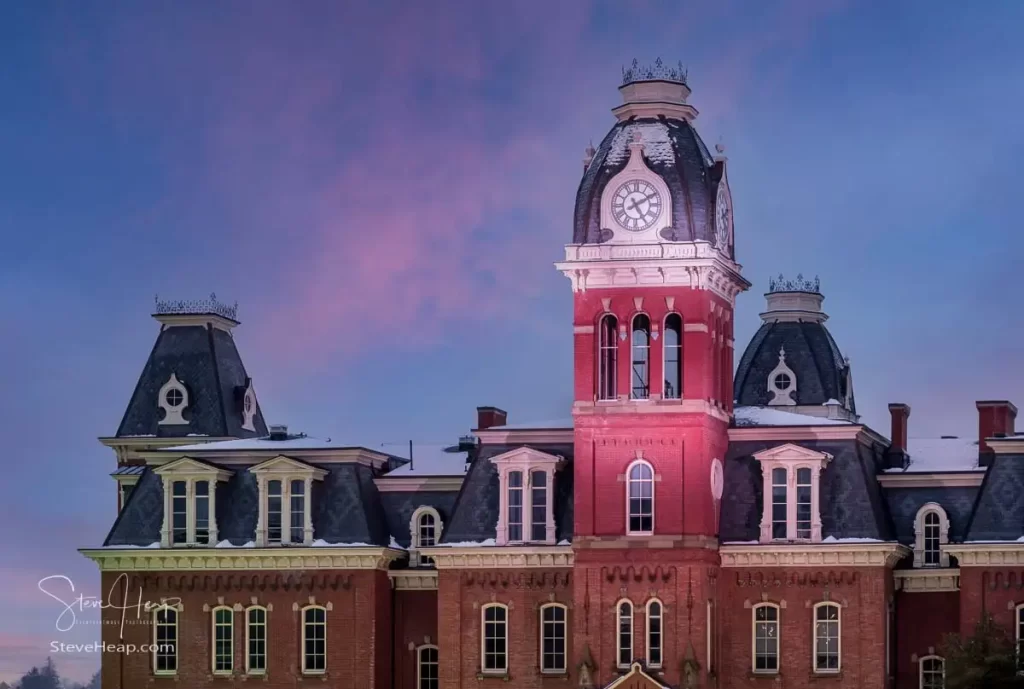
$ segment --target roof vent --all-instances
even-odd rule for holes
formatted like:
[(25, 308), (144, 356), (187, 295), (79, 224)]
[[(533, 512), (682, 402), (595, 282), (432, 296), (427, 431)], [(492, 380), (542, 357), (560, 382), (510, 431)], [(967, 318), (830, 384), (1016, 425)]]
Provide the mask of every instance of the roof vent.
[(476, 448), (477, 444), (477, 438), (473, 434), (459, 437), (458, 451), (462, 452), (466, 451), (470, 451)]
[(269, 425), (269, 433), (270, 431), (269, 440), (284, 440), (288, 439), (288, 430), (287, 425)]

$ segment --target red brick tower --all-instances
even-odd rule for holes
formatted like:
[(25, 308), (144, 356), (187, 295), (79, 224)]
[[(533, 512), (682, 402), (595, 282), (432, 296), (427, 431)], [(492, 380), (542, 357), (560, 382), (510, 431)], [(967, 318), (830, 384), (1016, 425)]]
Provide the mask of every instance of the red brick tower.
[(691, 124), (698, 113), (688, 102), (684, 71), (658, 64), (626, 70), (621, 88), (625, 102), (613, 110), (618, 121), (596, 151), (589, 148), (576, 205), (574, 236), (558, 269), (570, 278), (574, 295), (575, 376), (574, 397), (574, 644), (581, 685), (603, 686), (637, 662), (668, 685), (707, 686), (715, 661), (711, 642), (716, 598), (718, 511), (732, 402), (734, 297), (749, 286), (734, 260), (731, 203), (723, 156), (712, 158)]

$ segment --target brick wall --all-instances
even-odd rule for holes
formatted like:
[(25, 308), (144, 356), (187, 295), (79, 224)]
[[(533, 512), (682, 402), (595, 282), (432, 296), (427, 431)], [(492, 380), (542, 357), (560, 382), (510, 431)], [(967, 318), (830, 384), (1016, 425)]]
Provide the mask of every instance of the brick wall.
[(435, 590), (399, 590), (394, 593), (395, 608), (394, 613), (395, 683), (396, 689), (416, 689), (418, 658), (416, 648), (423, 645), (438, 645), (438, 596)]
[(1015, 605), (1024, 604), (1024, 569), (1007, 567), (1001, 568), (960, 567), (960, 631), (964, 634), (971, 634), (984, 612), (991, 614), (996, 622), (1005, 626), (1012, 636), (1015, 632)]
[(930, 648), (941, 655), (940, 647), (946, 634), (959, 632), (960, 594), (952, 592), (910, 593), (896, 592), (896, 689), (916, 689), (919, 685), (919, 666), (915, 659), (931, 654)]

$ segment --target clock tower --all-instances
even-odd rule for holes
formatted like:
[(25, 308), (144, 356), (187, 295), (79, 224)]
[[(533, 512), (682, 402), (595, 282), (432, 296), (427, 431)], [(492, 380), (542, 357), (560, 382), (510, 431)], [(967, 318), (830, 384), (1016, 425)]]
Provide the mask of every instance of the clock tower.
[(589, 150), (576, 200), (573, 239), (557, 268), (569, 278), (574, 296), (574, 646), (583, 685), (604, 686), (636, 662), (670, 686), (706, 686), (715, 669), (716, 588), (718, 565), (718, 518), (732, 402), (734, 297), (749, 287), (734, 257), (732, 204), (724, 155), (711, 156), (692, 125), (698, 113), (690, 103), (685, 71), (660, 63), (644, 68), (635, 63), (622, 76), (623, 103), (612, 110), (617, 121), (598, 148)]

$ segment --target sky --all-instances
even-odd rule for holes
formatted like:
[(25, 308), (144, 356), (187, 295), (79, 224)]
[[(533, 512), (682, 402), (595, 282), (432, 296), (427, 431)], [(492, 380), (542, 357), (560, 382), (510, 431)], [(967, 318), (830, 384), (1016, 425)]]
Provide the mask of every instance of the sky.
[[(0, 680), (12, 680), (48, 654), (50, 642), (97, 639), (89, 615), (65, 635), (53, 629), (61, 605), (37, 590), (42, 576), (66, 575), (85, 596), (99, 594), (97, 570), (75, 548), (100, 545), (116, 513), (115, 456), (95, 439), (114, 433), (158, 329), (150, 315), (154, 297), (192, 299), (211, 294), (240, 307), (237, 342), (269, 423), (367, 445), (447, 442), (474, 426), (476, 405), (502, 406), (513, 423), (568, 417), (571, 394), (571, 291), (553, 267), (571, 238), (573, 202), (585, 148), (609, 131), (623, 65), (662, 58), (687, 65), (698, 130), (709, 147), (725, 146), (735, 209), (737, 257), (753, 287), (738, 298), (736, 340), (742, 348), (757, 328), (769, 275), (820, 275), (830, 330), (852, 363), (859, 412), (867, 423), (887, 435), (889, 401), (911, 404), (910, 435), (977, 434), (976, 399), (1023, 400), (1020, 259), (1024, 249), (1018, 210), (1024, 149), (1024, 45), (1019, 40), (1024, 4), (1010, 0), (981, 3), (849, 0), (564, 2), (283, 2), (226, 0), (219, 2), (7, 3), (0, 12), (0, 421), (5, 447), (0, 498)], [(99, 666), (97, 654), (59, 653), (53, 656), (63, 674), (83, 680)]]

